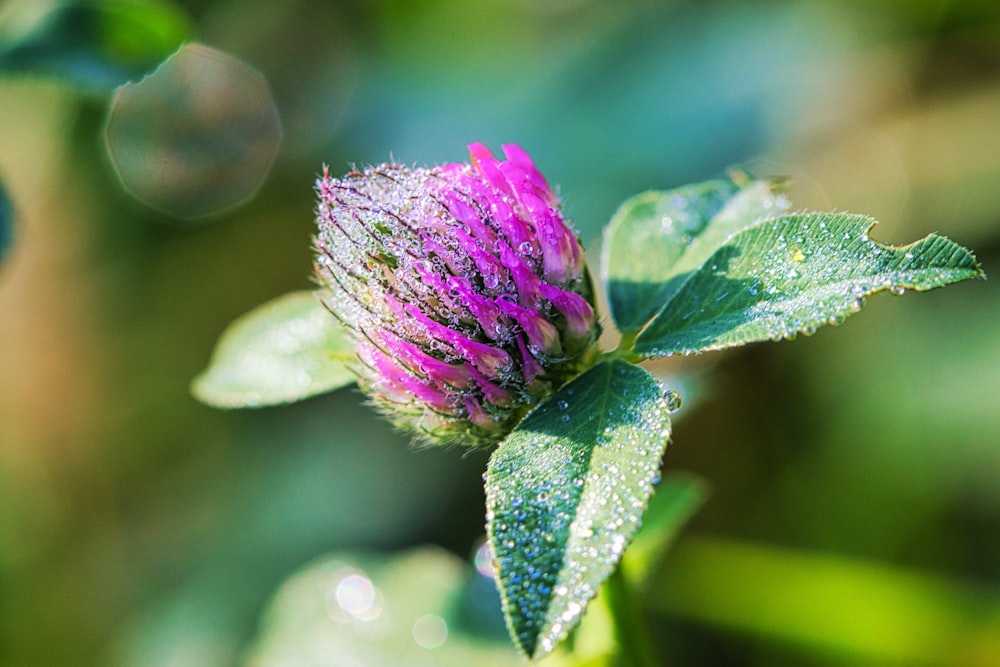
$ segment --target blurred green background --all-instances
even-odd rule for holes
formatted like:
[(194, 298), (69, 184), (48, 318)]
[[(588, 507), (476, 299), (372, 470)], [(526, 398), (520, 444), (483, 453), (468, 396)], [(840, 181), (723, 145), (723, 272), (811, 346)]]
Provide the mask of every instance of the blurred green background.
[[(483, 530), (481, 476), (488, 453), (411, 449), (348, 389), (283, 408), (223, 413), (196, 403), (187, 390), (228, 321), (272, 297), (311, 285), (312, 181), (326, 162), (334, 173), (389, 159), (426, 165), (465, 158), (468, 142), (520, 143), (559, 189), (584, 241), (593, 246), (619, 201), (643, 189), (672, 187), (743, 167), (760, 176), (789, 176), (795, 206), (864, 212), (879, 218), (876, 240), (903, 244), (935, 230), (975, 250), (988, 275), (1000, 275), (1000, 6), (986, 0), (757, 0), (746, 2), (550, 0), (212, 1), (89, 4), (70, 8), (32, 0), (0, 3), (0, 181), (14, 213), (14, 241), (0, 262), (0, 665), (239, 665), (272, 593), (296, 570), (333, 549), (395, 551), (431, 542), (467, 560)], [(976, 282), (924, 295), (875, 297), (861, 315), (812, 337), (661, 365), (662, 372), (698, 371), (700, 394), (680, 411), (665, 469), (690, 471), (708, 480), (713, 494), (669, 555), (645, 598), (664, 661), (676, 665), (998, 665), (1000, 658), (1000, 300), (992, 284)], [(136, 201), (118, 178), (104, 138), (115, 87), (150, 70), (185, 38), (238, 57), (265, 77), (282, 124), (280, 149), (265, 178), (243, 184), (249, 200), (195, 221), (177, 218)], [(171, 186), (194, 202), (226, 185), (213, 176)], [(236, 105), (268, 116), (267, 96)], [(214, 144), (170, 148), (211, 156)]]

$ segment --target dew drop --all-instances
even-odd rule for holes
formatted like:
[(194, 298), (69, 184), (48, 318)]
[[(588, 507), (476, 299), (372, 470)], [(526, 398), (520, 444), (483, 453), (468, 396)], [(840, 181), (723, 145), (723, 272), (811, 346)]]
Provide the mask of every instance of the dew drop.
[(667, 389), (664, 393), (664, 398), (668, 412), (673, 413), (680, 409), (682, 403), (682, 399), (679, 393), (671, 389)]
[(889, 290), (891, 294), (898, 296), (902, 296), (905, 292), (905, 288), (900, 285), (892, 285)]

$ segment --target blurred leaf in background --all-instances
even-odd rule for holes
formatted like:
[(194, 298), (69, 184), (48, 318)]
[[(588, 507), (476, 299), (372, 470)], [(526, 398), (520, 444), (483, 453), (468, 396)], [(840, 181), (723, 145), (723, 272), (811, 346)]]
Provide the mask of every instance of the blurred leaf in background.
[[(399, 553), (393, 558), (371, 554), (334, 554), (296, 574), (283, 584), (268, 611), (261, 636), (255, 641), (245, 664), (251, 667), (318, 664), (350, 664), (359, 667), (380, 667), (384, 665), (513, 667), (524, 663), (505, 636), (489, 638), (461, 631), (468, 623), (469, 606), (462, 605), (469, 582), (469, 568), (453, 555), (432, 548)], [(489, 601), (497, 604), (495, 594)]]
[(12, 206), (1, 183), (0, 184), (0, 261), (3, 260), (13, 242), (14, 236), (14, 214)]
[[(3, 52), (32, 65), (0, 76), (0, 176), (17, 212), (16, 258), (0, 269), (0, 665), (236, 665), (257, 634), (256, 623), (272, 591), (293, 572), (335, 548), (401, 550), (429, 541), (464, 557), (483, 531), (482, 455), (410, 450), (346, 390), (286, 408), (234, 413), (212, 411), (191, 400), (188, 388), (229, 321), (275, 296), (310, 287), (313, 181), (326, 161), (334, 171), (389, 159), (421, 165), (460, 159), (469, 141), (525, 145), (561, 194), (585, 241), (593, 241), (621, 202), (638, 192), (719, 177), (736, 164), (760, 177), (789, 176), (796, 206), (867, 213), (880, 220), (874, 238), (895, 244), (936, 232), (975, 249), (987, 275), (1000, 270), (1000, 124), (1000, 8), (971, 0), (866, 3), (817, 0), (757, 0), (745, 3), (458, 0), (286, 3), (193, 0), (174, 4), (128, 3), (134, 13), (167, 6), (181, 21), (153, 19), (126, 33), (150, 48), (127, 69), (86, 22), (44, 23), (55, 4), (11, 1), (0, 7)], [(685, 401), (666, 459), (667, 469), (692, 471), (711, 482), (713, 493), (651, 580), (672, 595), (647, 597), (661, 650), (673, 664), (857, 665), (858, 654), (830, 652), (830, 642), (850, 643), (851, 625), (826, 624), (827, 635), (762, 631), (721, 611), (774, 609), (773, 627), (797, 628), (796, 590), (778, 585), (789, 567), (820, 592), (860, 562), (876, 583), (904, 592), (943, 579), (985, 603), (927, 608), (961, 644), (931, 646), (924, 664), (996, 665), (1000, 658), (988, 635), (1000, 578), (1000, 460), (995, 390), (1000, 374), (1000, 304), (992, 282), (957, 286), (918, 298), (884, 296), (847, 324), (792, 343), (748, 347), (716, 361), (698, 402)], [(240, 59), (264, 75), (283, 122), (283, 147), (250, 204), (192, 228), (138, 204), (123, 190), (100, 142), (113, 88), (148, 72), (195, 32), (202, 43)], [(899, 665), (898, 652), (863, 653), (866, 665)], [(658, 362), (664, 376), (702, 361)], [(101, 12), (125, 3), (71, 5)], [(905, 594), (918, 607), (935, 597)], [(758, 572), (777, 572), (773, 587)]]
[(27, 2), (23, 0), (11, 0), (0, 12), (3, 24), (0, 34), (0, 72), (56, 78), (82, 90), (97, 95), (105, 94), (130, 80), (137, 79), (153, 69), (191, 35), (192, 25), (186, 13), (174, 3), (161, 1), (101, 0), (94, 2)]

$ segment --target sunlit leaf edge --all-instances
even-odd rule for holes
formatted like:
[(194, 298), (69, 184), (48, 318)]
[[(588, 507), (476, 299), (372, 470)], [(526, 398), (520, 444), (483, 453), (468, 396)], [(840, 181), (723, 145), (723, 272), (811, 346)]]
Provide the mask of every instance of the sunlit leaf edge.
[[(757, 179), (742, 171), (733, 170), (726, 179), (715, 179), (664, 190), (649, 190), (629, 198), (619, 206), (604, 231), (600, 260), (601, 274), (611, 316), (619, 331), (628, 336), (634, 336), (651, 322), (681, 288), (688, 277), (721, 244), (734, 234), (787, 211), (791, 204), (785, 194), (789, 182), (783, 178)], [(626, 255), (625, 265), (662, 266), (660, 278), (651, 282), (631, 283), (616, 273), (614, 265), (618, 255)], [(667, 208), (674, 207), (681, 218), (673, 222), (680, 225), (669, 232), (662, 229), (664, 217), (644, 218), (636, 215), (636, 210), (644, 206), (662, 209), (665, 201)], [(651, 226), (644, 231), (652, 233), (651, 244), (643, 244), (641, 249), (627, 247), (635, 244), (635, 239), (623, 232), (627, 224), (635, 231)], [(672, 246), (676, 254), (666, 266), (662, 256), (641, 256), (651, 249), (650, 245), (664, 252)], [(711, 214), (707, 217), (698, 215), (701, 224), (692, 226), (690, 216), (695, 212)], [(672, 237), (679, 228), (683, 232), (680, 245)], [(680, 199), (682, 203), (672, 204), (673, 199)], [(692, 199), (701, 203), (692, 206)]]
[[(556, 394), (538, 406), (493, 452), (486, 475), (488, 537), (493, 550), (505, 617), (514, 643), (528, 657), (535, 660), (548, 654), (574, 627), (606, 578), (612, 573), (637, 528), (656, 479), (670, 433), (669, 410), (660, 384), (644, 369), (620, 360), (603, 361), (560, 389)], [(586, 410), (588, 422), (573, 437), (574, 424), (561, 418), (570, 413), (571, 402), (599, 408)]]
[[(694, 273), (721, 281), (729, 278), (725, 272), (716, 272), (711, 266), (728, 264), (725, 254), (745, 237), (769, 233), (773, 228), (801, 221), (809, 221), (821, 225), (853, 224), (855, 229), (844, 232), (845, 237), (869, 246), (874, 255), (881, 255), (883, 264), (887, 257), (911, 263), (917, 256), (917, 251), (926, 252), (933, 258), (946, 254), (943, 264), (897, 268), (892, 276), (885, 275), (877, 284), (861, 287), (842, 280), (844, 289), (830, 302), (822, 305), (819, 315), (808, 318), (798, 317), (780, 327), (772, 320), (749, 320), (751, 334), (741, 337), (726, 338), (721, 336), (708, 342), (682, 343), (683, 328), (669, 328), (680, 311), (679, 302), (709, 294), (711, 290), (699, 283), (693, 275), (663, 308), (655, 319), (638, 335), (632, 352), (641, 358), (654, 358), (678, 354), (693, 354), (724, 349), (767, 340), (775, 341), (794, 338), (798, 334), (812, 334), (821, 326), (839, 324), (863, 307), (866, 297), (889, 290), (900, 295), (905, 290), (923, 292), (972, 278), (985, 279), (985, 273), (971, 251), (940, 235), (932, 233), (907, 245), (899, 246), (874, 241), (869, 234), (878, 222), (869, 215), (813, 212), (778, 216), (764, 220), (733, 235)], [(759, 279), (767, 272), (779, 268), (774, 264), (764, 264), (756, 275), (748, 274), (745, 278)], [(704, 318), (704, 313), (687, 312), (681, 317), (699, 324)], [(832, 252), (843, 248), (804, 248), (811, 254), (824, 251)], [(781, 299), (770, 301), (759, 299), (753, 305), (781, 303)], [(735, 310), (726, 317), (733, 319), (743, 310)], [(937, 276), (920, 275), (933, 270), (940, 272)], [(716, 316), (711, 323), (718, 323), (724, 317)], [(880, 276), (861, 276), (873, 280)], [(851, 258), (858, 261), (871, 257)]]
[[(192, 381), (191, 392), (200, 401), (217, 408), (254, 408), (286, 404), (338, 389), (354, 382), (356, 377), (350, 366), (355, 360), (354, 344), (346, 329), (327, 311), (314, 291), (301, 290), (278, 297), (244, 314), (228, 325), (218, 340), (207, 368)], [(289, 387), (265, 386), (274, 377), (274, 373), (262, 373), (245, 387), (227, 388), (227, 373), (240, 373), (240, 350), (248, 344), (259, 344), (278, 327), (303, 316), (318, 318), (318, 322), (305, 325), (314, 337), (318, 332), (326, 336), (326, 344), (300, 347), (290, 351), (296, 354), (306, 353), (313, 370), (319, 369), (321, 377)], [(301, 372), (308, 372), (289, 354), (276, 350), (266, 356), (273, 362)], [(303, 344), (301, 329), (298, 336), (292, 332), (292, 345)], [(284, 317), (290, 312), (297, 313), (292, 317)]]

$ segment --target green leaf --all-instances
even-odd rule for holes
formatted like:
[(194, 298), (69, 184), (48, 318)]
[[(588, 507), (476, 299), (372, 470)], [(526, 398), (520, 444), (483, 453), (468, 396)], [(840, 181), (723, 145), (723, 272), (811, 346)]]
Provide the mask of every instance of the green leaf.
[(218, 342), (208, 368), (193, 381), (192, 392), (200, 400), (213, 406), (227, 408), (264, 406), (296, 401), (350, 384), (355, 379), (348, 366), (355, 357), (354, 344), (346, 329), (322, 305), (314, 292), (300, 290), (275, 299), (251, 311), (229, 325)]
[(13, 241), (13, 211), (10, 202), (2, 185), (0, 185), (0, 260), (1, 262)]
[(666, 191), (651, 191), (633, 197), (620, 207), (606, 229), (602, 260), (603, 274), (607, 283), (611, 311), (618, 329), (626, 334), (635, 332), (652, 319), (679, 289), (690, 273), (699, 267), (729, 236), (765, 218), (781, 213), (788, 205), (787, 199), (776, 193), (778, 185), (772, 182), (740, 180), (741, 184), (731, 180), (717, 180)]
[(180, 8), (169, 2), (127, 2), (110, 0), (102, 2), (59, 3), (48, 13), (20, 34), (8, 35), (4, 46), (0, 46), (0, 71), (56, 77), (95, 93), (103, 94), (150, 71), (192, 34), (192, 23)]
[(925, 291), (984, 274), (970, 251), (935, 233), (903, 248), (879, 244), (868, 237), (876, 221), (863, 215), (816, 213), (772, 218), (732, 236), (692, 273), (654, 321), (638, 337), (633, 351), (647, 357), (720, 349), (763, 340), (776, 340), (814, 332), (819, 326), (838, 323), (861, 308), (867, 296), (888, 289), (900, 295), (905, 289)]
[(701, 479), (693, 475), (676, 473), (665, 477), (657, 487), (643, 518), (643, 524), (625, 555), (621, 566), (630, 584), (639, 590), (644, 589), (645, 583), (657, 567), (683, 526), (703, 504), (708, 494), (707, 484)]
[(652, 490), (670, 433), (669, 412), (662, 387), (645, 370), (620, 360), (601, 362), (566, 385), (531, 412), (499, 446), (491, 458), (486, 477), (488, 535), (496, 558), (498, 580), (509, 630), (516, 644), (530, 659), (545, 656), (577, 624), (587, 604), (613, 570), (635, 531)]

